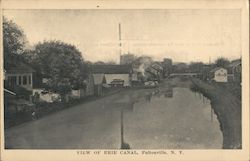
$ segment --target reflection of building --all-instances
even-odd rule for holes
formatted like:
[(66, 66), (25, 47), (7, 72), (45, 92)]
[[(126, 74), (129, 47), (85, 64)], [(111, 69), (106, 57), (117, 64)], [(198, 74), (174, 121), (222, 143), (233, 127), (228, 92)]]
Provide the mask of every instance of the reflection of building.
[(136, 59), (135, 55), (129, 53), (127, 54), (121, 55), (120, 58), (120, 63), (121, 65), (130, 64)]
[(216, 82), (227, 82), (228, 80), (228, 78), (227, 69), (221, 67), (218, 67), (214, 68), (214, 69), (210, 71), (210, 79), (214, 80)]

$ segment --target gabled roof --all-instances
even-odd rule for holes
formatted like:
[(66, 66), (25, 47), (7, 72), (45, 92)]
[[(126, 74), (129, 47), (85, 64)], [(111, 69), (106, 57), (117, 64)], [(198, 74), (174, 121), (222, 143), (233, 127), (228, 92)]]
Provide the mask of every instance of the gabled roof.
[(28, 73), (35, 72), (35, 70), (31, 67), (25, 63), (21, 62), (20, 62), (16, 64), (14, 64), (7, 69), (6, 72), (7, 73)]
[(212, 73), (218, 70), (222, 69), (226, 70), (228, 70), (222, 67), (217, 67), (213, 69), (210, 71)]
[(91, 72), (97, 74), (128, 74), (130, 73), (132, 69), (131, 65), (92, 65), (91, 68)]
[(152, 63), (150, 67), (155, 68), (153, 69), (160, 71), (158, 70), (163, 70), (163, 69), (162, 65), (158, 62), (153, 62), (155, 63)]

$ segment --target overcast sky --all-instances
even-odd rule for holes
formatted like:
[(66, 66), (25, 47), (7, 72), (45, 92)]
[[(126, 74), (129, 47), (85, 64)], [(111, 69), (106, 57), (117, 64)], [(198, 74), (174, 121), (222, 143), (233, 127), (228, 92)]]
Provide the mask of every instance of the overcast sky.
[(14, 21), (17, 25), (21, 27), (31, 45), (47, 40), (60, 40), (75, 45), (82, 53), (85, 60), (94, 61), (114, 61), (119, 62), (118, 29), (118, 24), (121, 23), (122, 41), (122, 53), (129, 52), (139, 56), (144, 55), (152, 56), (156, 60), (160, 60), (164, 58), (171, 58), (176, 62), (182, 62), (199, 61), (208, 62), (210, 57), (212, 61), (221, 56), (229, 58), (231, 60), (240, 57), (241, 53), (241, 19), (239, 10), (4, 10), (4, 16)]

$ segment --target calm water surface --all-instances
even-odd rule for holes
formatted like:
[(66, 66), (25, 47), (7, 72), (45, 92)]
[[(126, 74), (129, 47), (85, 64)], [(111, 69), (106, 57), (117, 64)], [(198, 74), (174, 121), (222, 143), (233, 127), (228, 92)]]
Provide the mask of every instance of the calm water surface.
[(22, 125), (5, 130), (5, 144), (7, 148), (46, 149), (118, 149), (122, 148), (141, 149), (211, 149), (209, 148), (217, 149), (222, 148), (222, 143), (223, 139), (218, 120), (211, 107), (210, 101), (201, 95), (193, 92), (188, 88), (170, 88), (168, 85), (159, 89), (148, 89), (126, 90), (119, 93), (82, 104), (76, 106), (48, 116), (35, 121), (29, 122)]
[(211, 107), (209, 100), (198, 93), (193, 92), (187, 88), (173, 88), (162, 90), (157, 89), (151, 90), (140, 90), (132, 92), (128, 95), (124, 95), (123, 98), (127, 97), (128, 102), (133, 102), (128, 105), (123, 107), (121, 119), (123, 128), (123, 140), (133, 149), (153, 149), (158, 148), (162, 149), (175, 148), (187, 149), (192, 148), (198, 149), (199, 148), (214, 148), (218, 149), (222, 148), (222, 144), (223, 140), (222, 135), (217, 117)]

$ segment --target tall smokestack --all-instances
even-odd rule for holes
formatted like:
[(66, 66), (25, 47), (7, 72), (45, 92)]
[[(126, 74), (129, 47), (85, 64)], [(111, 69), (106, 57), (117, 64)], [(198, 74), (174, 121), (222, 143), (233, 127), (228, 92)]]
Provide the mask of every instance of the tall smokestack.
[(119, 50), (120, 62), (121, 65), (121, 56), (122, 50), (121, 49), (122, 45), (121, 40), (121, 24), (119, 22)]

